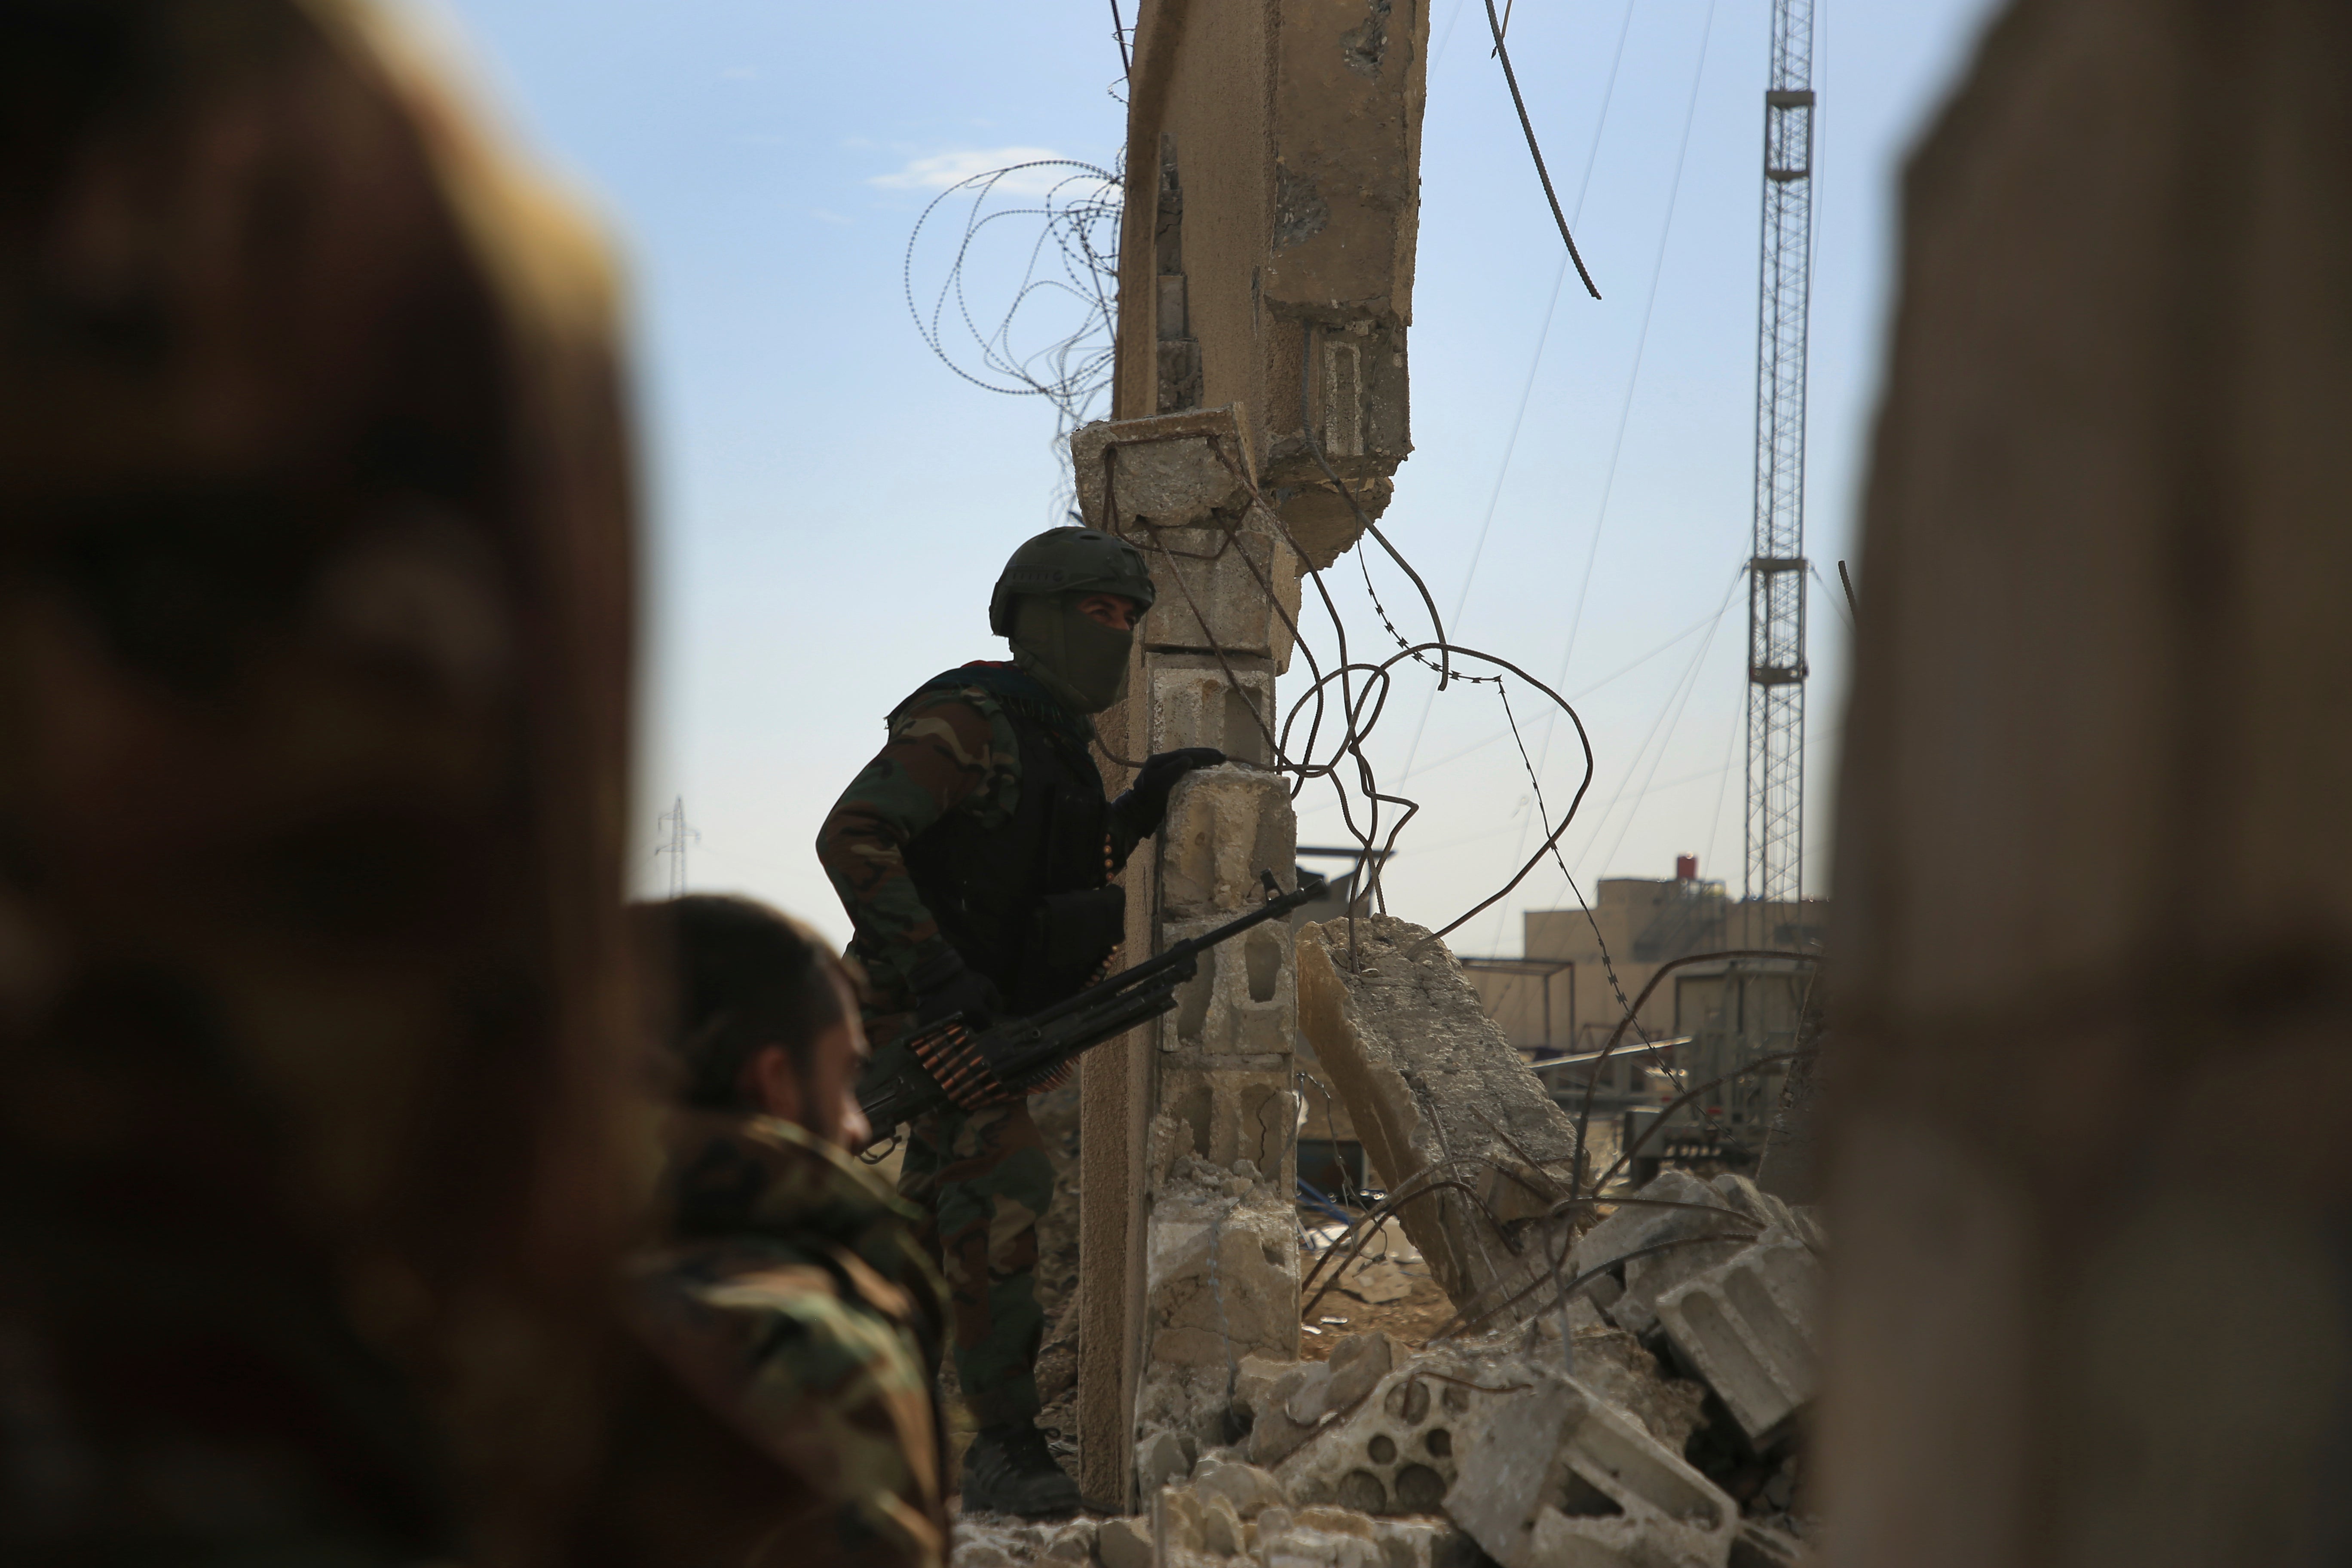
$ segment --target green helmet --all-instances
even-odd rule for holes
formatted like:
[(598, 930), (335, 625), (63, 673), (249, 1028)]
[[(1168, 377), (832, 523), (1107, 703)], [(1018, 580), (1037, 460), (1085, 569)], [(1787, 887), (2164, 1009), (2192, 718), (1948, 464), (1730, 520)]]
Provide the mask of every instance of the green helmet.
[(1052, 529), (1027, 541), (1013, 552), (994, 586), (990, 605), (991, 631), (1008, 637), (1014, 634), (1017, 598), (1023, 595), (1052, 595), (1073, 592), (1100, 592), (1118, 595), (1135, 600), (1140, 610), (1151, 607), (1156, 595), (1142, 552), (1123, 540), (1094, 529), (1067, 526)]

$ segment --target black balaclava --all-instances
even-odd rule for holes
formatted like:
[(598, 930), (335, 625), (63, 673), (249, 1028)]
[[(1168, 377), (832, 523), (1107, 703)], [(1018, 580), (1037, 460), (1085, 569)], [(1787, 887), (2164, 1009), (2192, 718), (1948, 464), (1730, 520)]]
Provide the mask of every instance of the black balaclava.
[(1118, 629), (1097, 623), (1081, 612), (1077, 605), (1094, 591), (1021, 597), (1010, 640), (1018, 668), (1034, 677), (1074, 713), (1091, 715), (1118, 703), (1126, 693), (1133, 631)]

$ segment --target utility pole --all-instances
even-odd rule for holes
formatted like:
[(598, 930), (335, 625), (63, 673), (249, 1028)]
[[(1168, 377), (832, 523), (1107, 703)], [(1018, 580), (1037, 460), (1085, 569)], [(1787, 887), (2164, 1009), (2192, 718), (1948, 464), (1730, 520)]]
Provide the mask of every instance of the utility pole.
[(688, 826), (681, 795), (674, 799), (673, 806), (657, 819), (657, 826), (665, 834), (665, 839), (656, 849), (656, 854), (670, 857), (669, 897), (677, 898), (685, 893), (687, 886), (687, 849), (690, 842), (698, 841), (699, 834)]
[(1750, 900), (1794, 903), (1802, 896), (1806, 562), (1803, 552), (1806, 366), (1812, 233), (1811, 165), (1815, 95), (1810, 84), (1814, 0), (1775, 0), (1769, 87), (1766, 92), (1753, 551), (1750, 563), (1745, 894)]

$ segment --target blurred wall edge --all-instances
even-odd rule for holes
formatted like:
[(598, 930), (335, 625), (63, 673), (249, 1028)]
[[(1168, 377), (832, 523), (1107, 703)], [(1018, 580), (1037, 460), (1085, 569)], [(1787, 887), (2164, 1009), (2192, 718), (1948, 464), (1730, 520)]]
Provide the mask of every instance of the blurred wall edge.
[(1822, 1448), (1837, 1568), (2322, 1563), (2352, 1552), (2352, 10), (2332, 0), (2022, 0), (2003, 17), (1908, 171), (1901, 302), (1866, 512), (1856, 674), (1839, 803), (1834, 1160), (1835, 1289)]
[(576, 1563), (714, 1560), (742, 1542), (774, 1472), (645, 1369), (611, 1321), (610, 1274), (648, 1173), (625, 1084), (635, 1026), (618, 923), (631, 641), (631, 472), (604, 247), (563, 201), (507, 158), (375, 11), (340, 0), (12, 0), (0, 13), (0, 1559), (14, 1563)]

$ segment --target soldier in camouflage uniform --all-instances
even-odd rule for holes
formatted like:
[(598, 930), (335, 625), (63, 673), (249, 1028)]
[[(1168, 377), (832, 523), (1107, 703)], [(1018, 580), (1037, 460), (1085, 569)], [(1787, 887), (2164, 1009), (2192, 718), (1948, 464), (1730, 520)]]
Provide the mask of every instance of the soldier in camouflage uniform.
[(934, 1568), (946, 1555), (941, 1436), (933, 1383), (946, 1314), (945, 1290), (915, 1233), (919, 1215), (847, 1155), (868, 1138), (852, 1091), (866, 1056), (853, 974), (817, 937), (784, 917), (747, 900), (698, 895), (639, 910), (654, 965), (670, 970), (673, 1004), (655, 1026), (679, 1070), (682, 1108), (672, 1119), (666, 1196), (670, 1235), (631, 1270), (640, 1324), (664, 1361), (784, 1465), (792, 1493), (779, 1537), (792, 1545), (778, 1560)]
[[(817, 851), (856, 929), (851, 950), (875, 983), (869, 1033), (894, 1051), (909, 1029), (960, 1013), (971, 1025), (1025, 1016), (1072, 994), (1103, 973), (1124, 931), (1124, 889), (1110, 883), (1139, 840), (1159, 830), (1174, 784), (1191, 769), (1223, 762), (1221, 753), (1200, 747), (1149, 758), (1128, 793), (1108, 801), (1091, 752), (1091, 718), (1123, 697), (1135, 623), (1155, 596), (1141, 554), (1125, 542), (1089, 529), (1058, 528), (1030, 541), (1013, 555), (991, 598), (991, 628), (1012, 643), (1012, 662), (972, 662), (926, 681), (888, 716), (888, 741), (835, 805), (820, 833)], [(957, 1374), (981, 1431), (967, 1455), (961, 1486), (964, 1510), (1044, 1515), (1076, 1508), (1079, 1496), (1033, 1424), (1041, 1405), (1034, 1374), (1045, 1322), (1035, 1296), (1036, 1223), (1053, 1197), (1053, 1170), (1024, 1099), (926, 1117), (910, 1128), (900, 1193), (924, 1208), (951, 1293)]]

